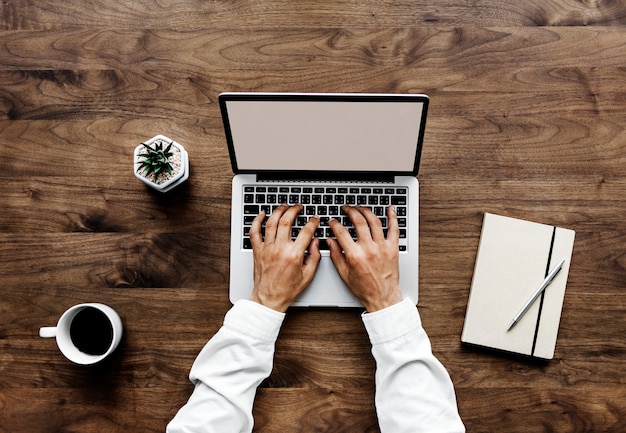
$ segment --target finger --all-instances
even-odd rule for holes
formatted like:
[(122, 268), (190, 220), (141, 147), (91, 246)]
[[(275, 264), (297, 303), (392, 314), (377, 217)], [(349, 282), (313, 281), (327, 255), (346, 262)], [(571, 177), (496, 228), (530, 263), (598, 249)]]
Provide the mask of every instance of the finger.
[(319, 248), (319, 238), (314, 238), (309, 242), (308, 248), (309, 254), (305, 257), (303, 265), (303, 271), (308, 282), (312, 280), (314, 276), (321, 259), (321, 254)]
[(350, 206), (345, 206), (342, 208), (348, 216), (356, 230), (357, 239), (360, 241), (365, 241), (372, 238), (369, 225), (367, 220), (364, 215), (360, 212), (359, 208), (357, 208)]
[(381, 242), (385, 239), (381, 221), (369, 208), (363, 207), (357, 207), (357, 209), (366, 219), (370, 229), (370, 234), (372, 238), (375, 242)]
[(349, 251), (354, 246), (354, 242), (351, 235), (348, 231), (340, 222), (333, 218), (330, 218), (329, 225), (341, 249), (345, 251)]
[(295, 241), (296, 246), (303, 251), (307, 248), (311, 242), (320, 221), (318, 216), (314, 216), (309, 219), (305, 225), (300, 231)]
[(302, 209), (302, 205), (295, 205), (293, 206), (289, 206), (284, 212), (280, 218), (278, 222), (278, 226), (276, 232), (276, 240), (286, 241), (291, 240), (291, 236), (292, 228), (295, 222), (295, 219)]
[(273, 243), (276, 238), (278, 226), (279, 221), (289, 206), (285, 204), (280, 204), (272, 213), (266, 223), (265, 234), (265, 242)]
[[(329, 247), (331, 260), (336, 268), (339, 274), (342, 279), (347, 275), (348, 268), (345, 256), (340, 245), (336, 239), (327, 238), (327, 242)], [(353, 242), (351, 238), (349, 242)]]
[(262, 224), (264, 220), (266, 215), (263, 210), (259, 215), (256, 216), (252, 223), (250, 230), (250, 238), (253, 250), (255, 250), (263, 245), (262, 228)]
[(397, 216), (395, 209), (392, 205), (387, 208), (388, 223), (388, 227), (387, 240), (391, 242), (398, 243), (399, 239), (399, 228)]

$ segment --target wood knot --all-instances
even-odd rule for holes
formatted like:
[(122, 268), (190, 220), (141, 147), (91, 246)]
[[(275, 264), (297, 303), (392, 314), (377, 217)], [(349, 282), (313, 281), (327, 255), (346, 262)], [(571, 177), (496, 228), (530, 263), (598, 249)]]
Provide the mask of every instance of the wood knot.
[(96, 209), (85, 214), (71, 213), (66, 213), (67, 218), (69, 219), (68, 226), (68, 230), (71, 232), (97, 232), (101, 233), (108, 232), (117, 232), (121, 231), (119, 226), (111, 222), (107, 211)]

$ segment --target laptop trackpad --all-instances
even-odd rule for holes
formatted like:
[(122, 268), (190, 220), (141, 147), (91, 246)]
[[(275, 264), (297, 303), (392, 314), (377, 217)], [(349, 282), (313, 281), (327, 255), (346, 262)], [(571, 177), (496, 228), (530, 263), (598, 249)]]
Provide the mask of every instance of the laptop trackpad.
[(327, 252), (322, 252), (322, 258), (319, 266), (313, 281), (293, 304), (295, 306), (301, 306), (356, 307), (362, 307), (360, 303), (345, 285), (338, 274)]

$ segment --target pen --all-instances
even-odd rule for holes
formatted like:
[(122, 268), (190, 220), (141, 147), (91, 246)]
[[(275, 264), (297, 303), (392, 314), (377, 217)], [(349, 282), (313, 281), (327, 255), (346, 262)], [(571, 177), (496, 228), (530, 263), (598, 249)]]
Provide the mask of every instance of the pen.
[(562, 268), (565, 260), (563, 259), (553, 268), (538, 288), (524, 305), (511, 322), (507, 331), (509, 331), (517, 324), (520, 319), (527, 311), (537, 298), (547, 287), (552, 281)]

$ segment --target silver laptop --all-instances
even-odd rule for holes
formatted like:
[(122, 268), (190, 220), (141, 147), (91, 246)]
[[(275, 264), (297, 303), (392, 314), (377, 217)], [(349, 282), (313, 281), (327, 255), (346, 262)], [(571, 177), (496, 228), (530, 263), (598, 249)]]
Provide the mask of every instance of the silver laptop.
[(269, 215), (280, 203), (303, 204), (303, 212), (298, 217), (291, 232), (294, 238), (311, 215), (320, 216), (320, 226), (315, 235), (321, 239), (322, 259), (314, 280), (292, 305), (307, 307), (361, 307), (360, 303), (343, 283), (333, 265), (324, 239), (332, 235), (327, 223), (330, 218), (337, 218), (355, 235), (349, 220), (341, 211), (343, 204), (367, 206), (379, 216), (386, 228), (386, 209), (390, 204), (396, 208), (400, 226), (400, 285), (404, 295), (418, 304), (418, 172), (429, 98), (422, 94), (327, 94), (291, 93), (221, 93), (219, 100), (233, 172), (229, 295), (231, 302), (250, 297), (253, 287), (253, 257), (249, 236), (252, 220), (263, 209)]

